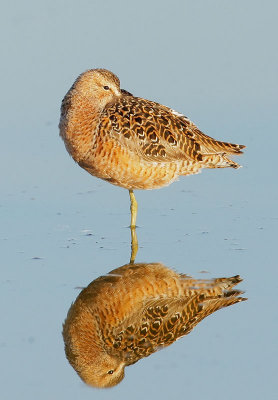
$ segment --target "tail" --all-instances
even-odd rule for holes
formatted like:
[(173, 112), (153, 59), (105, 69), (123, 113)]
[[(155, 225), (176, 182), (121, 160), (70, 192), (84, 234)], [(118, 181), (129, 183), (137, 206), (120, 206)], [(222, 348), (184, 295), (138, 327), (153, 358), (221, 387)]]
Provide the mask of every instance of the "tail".
[(226, 154), (241, 154), (244, 152), (240, 151), (246, 147), (245, 145), (240, 145), (227, 142), (215, 141), (214, 142), (213, 147), (214, 147), (216, 151), (224, 152)]
[(232, 143), (227, 142), (215, 141), (214, 145), (216, 150), (222, 152), (221, 162), (215, 167), (219, 168), (226, 167), (231, 167), (237, 169), (241, 167), (240, 165), (227, 157), (226, 158), (226, 154), (232, 154), (239, 155), (243, 153), (242, 149), (246, 147), (245, 145), (232, 144)]
[(241, 150), (245, 148), (247, 146), (243, 145), (235, 144), (227, 142), (220, 141), (213, 138), (205, 134), (201, 131), (200, 131), (195, 125), (193, 130), (196, 135), (197, 135), (199, 144), (205, 148), (208, 152), (215, 153), (236, 154), (238, 155), (243, 153)]
[(235, 169), (241, 168), (241, 165), (232, 160), (227, 157), (226, 158), (226, 153), (215, 153), (211, 154), (206, 154), (202, 155), (202, 162), (204, 163), (204, 167), (207, 168), (224, 168), (231, 167)]
[(201, 303), (200, 313), (199, 316), (200, 320), (211, 314), (216, 311), (222, 308), (247, 300), (247, 298), (241, 296), (244, 292), (233, 288), (242, 281), (242, 278), (238, 275), (232, 277), (228, 278), (218, 278), (212, 281), (212, 286), (203, 292), (203, 299)]
[(226, 142), (217, 141), (212, 138), (210, 145), (210, 153), (206, 153), (202, 154), (202, 159), (206, 164), (206, 168), (220, 168), (231, 167), (237, 169), (241, 167), (240, 165), (227, 157), (226, 155), (239, 155), (243, 153), (241, 150), (247, 146), (242, 145), (234, 144)]
[(227, 157), (225, 156), (230, 155), (239, 155), (243, 153), (242, 150), (247, 146), (232, 143), (219, 141), (205, 134), (196, 127), (194, 127), (193, 132), (197, 135), (199, 148), (197, 152), (198, 154), (198, 160), (204, 162), (204, 167), (209, 168), (222, 168), (227, 167), (238, 168), (241, 166)]

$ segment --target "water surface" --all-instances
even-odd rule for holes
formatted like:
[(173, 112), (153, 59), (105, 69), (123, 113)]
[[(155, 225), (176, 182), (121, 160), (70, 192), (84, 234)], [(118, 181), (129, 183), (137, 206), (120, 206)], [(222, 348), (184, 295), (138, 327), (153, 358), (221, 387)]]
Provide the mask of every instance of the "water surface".
[[(160, 399), (185, 396), (191, 399), (214, 398), (274, 399), (276, 384), (277, 332), (277, 263), (276, 250), (278, 221), (276, 164), (277, 134), (277, 79), (276, 24), (277, 6), (275, 2), (203, 2), (149, 3), (142, 1), (139, 6), (129, 2), (97, 4), (87, 1), (80, 3), (60, 1), (54, 3), (29, 1), (6, 4), (2, 11), (2, 60), (2, 167), (0, 211), (2, 322), (1, 339), (2, 361), (1, 385), (3, 398), (77, 399), (81, 398), (117, 399), (131, 397), (135, 400), (157, 391)], [(213, 137), (247, 145), (246, 153), (238, 160), (244, 167), (239, 170), (212, 170), (184, 178), (162, 190), (136, 192), (139, 208), (137, 233), (139, 242), (137, 262), (159, 262), (197, 278), (207, 271), (208, 278), (240, 274), (245, 279), (239, 286), (250, 300), (214, 314), (201, 322), (189, 336), (128, 369), (125, 380), (115, 389), (98, 391), (84, 385), (65, 360), (61, 330), (68, 308), (82, 287), (103, 274), (128, 262), (130, 257), (129, 200), (128, 192), (91, 177), (71, 160), (58, 136), (59, 110), (61, 99), (79, 73), (91, 67), (106, 67), (120, 76), (123, 87), (133, 93), (168, 105), (190, 117), (200, 128)]]

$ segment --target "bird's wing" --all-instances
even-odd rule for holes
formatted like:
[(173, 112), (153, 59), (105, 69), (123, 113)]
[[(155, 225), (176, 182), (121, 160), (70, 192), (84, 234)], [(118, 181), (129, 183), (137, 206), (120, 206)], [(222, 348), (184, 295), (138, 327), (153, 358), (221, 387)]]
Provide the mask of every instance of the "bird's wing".
[(201, 132), (188, 118), (167, 107), (151, 101), (125, 94), (124, 94), (115, 102), (108, 105), (102, 113), (99, 127), (101, 136), (109, 135), (115, 141), (125, 146), (148, 161), (165, 162), (180, 160), (189, 160), (202, 161), (204, 156), (214, 154), (232, 154), (241, 153), (241, 150), (244, 146), (217, 141)]

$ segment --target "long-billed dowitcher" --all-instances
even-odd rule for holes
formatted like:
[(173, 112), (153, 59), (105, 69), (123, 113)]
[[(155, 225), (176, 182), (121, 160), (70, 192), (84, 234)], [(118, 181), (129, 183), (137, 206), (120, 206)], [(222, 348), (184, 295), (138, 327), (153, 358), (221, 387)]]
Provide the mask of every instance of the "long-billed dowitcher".
[(163, 187), (177, 180), (179, 176), (193, 174), (204, 168), (221, 168), (228, 167), (239, 168), (238, 164), (228, 158), (228, 154), (239, 154), (245, 146), (218, 141), (202, 133), (188, 118), (172, 109), (152, 101), (137, 97), (124, 90), (120, 89), (120, 82), (117, 76), (105, 69), (92, 69), (81, 74), (76, 80), (62, 101), (60, 125), (60, 134), (69, 153), (78, 164), (92, 175), (129, 190), (131, 203), (131, 228), (136, 226), (137, 204), (133, 191), (135, 189), (153, 189)]
[(108, 274), (97, 279), (81, 292), (69, 311), (63, 327), (63, 334), (65, 345), (65, 352), (70, 363), (80, 376), (87, 384), (98, 387), (110, 387), (119, 383), (124, 377), (124, 367), (130, 365), (160, 349), (169, 345), (190, 332), (205, 317), (220, 309), (244, 300), (246, 298), (239, 297), (242, 292), (233, 288), (242, 280), (239, 276), (206, 280), (193, 279), (187, 275), (179, 274), (161, 264), (129, 264), (114, 270)]

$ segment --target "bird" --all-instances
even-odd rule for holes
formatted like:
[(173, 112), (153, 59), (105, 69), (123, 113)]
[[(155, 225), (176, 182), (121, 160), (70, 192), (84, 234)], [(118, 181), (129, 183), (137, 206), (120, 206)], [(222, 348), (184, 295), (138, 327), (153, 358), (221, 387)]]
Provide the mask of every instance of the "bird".
[(96, 279), (81, 291), (69, 310), (63, 326), (63, 333), (66, 357), (71, 365), (86, 384), (99, 388), (105, 388), (115, 386), (123, 380), (126, 366), (129, 366), (159, 350), (169, 345), (190, 332), (203, 319), (217, 310), (247, 299), (239, 296), (244, 292), (233, 288), (242, 280), (239, 275), (228, 278), (218, 278), (210, 280), (194, 279), (185, 274), (180, 274), (160, 263), (138, 263), (124, 265)]
[(115, 74), (108, 70), (100, 68), (88, 70), (79, 75), (62, 100), (60, 121), (59, 125), (60, 135), (64, 141), (66, 149), (75, 161), (90, 174), (113, 184), (129, 190), (131, 215), (131, 227), (135, 227), (138, 207), (134, 193), (135, 189), (156, 189), (168, 185), (177, 180), (180, 176), (198, 173), (202, 168), (223, 168), (227, 167), (238, 168), (239, 164), (229, 159), (229, 155), (238, 155), (245, 146), (216, 140), (200, 131), (195, 124), (184, 115), (168, 107), (146, 99), (134, 96), (126, 90), (120, 88), (120, 80)]

